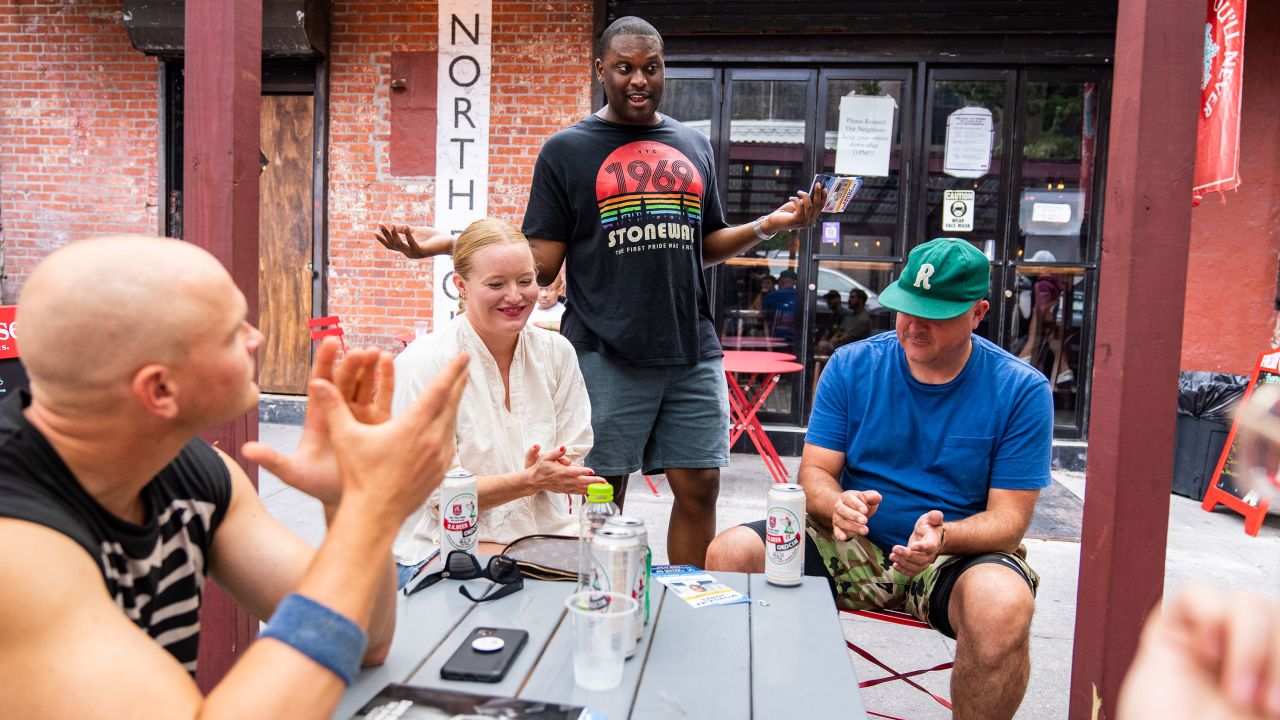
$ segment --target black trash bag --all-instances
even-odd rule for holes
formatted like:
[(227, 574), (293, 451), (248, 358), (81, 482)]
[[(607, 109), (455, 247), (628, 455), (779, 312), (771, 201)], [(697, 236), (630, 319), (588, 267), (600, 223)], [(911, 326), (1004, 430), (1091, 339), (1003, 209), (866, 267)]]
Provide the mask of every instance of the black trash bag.
[(1179, 377), (1178, 414), (1228, 424), (1232, 423), (1232, 415), (1248, 384), (1248, 377), (1233, 374), (1203, 371), (1181, 371)]

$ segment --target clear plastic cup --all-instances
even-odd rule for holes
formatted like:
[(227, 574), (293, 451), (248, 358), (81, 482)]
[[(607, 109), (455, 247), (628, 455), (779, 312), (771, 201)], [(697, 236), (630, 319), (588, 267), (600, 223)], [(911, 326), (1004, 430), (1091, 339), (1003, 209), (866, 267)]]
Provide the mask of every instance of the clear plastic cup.
[(428, 335), (430, 332), (430, 321), (424, 320), (418, 320), (414, 322), (414, 330), (415, 338), (419, 338)]
[(574, 679), (577, 685), (587, 690), (600, 691), (616, 688), (622, 680), (628, 640), (634, 638), (634, 616), (638, 607), (637, 601), (625, 594), (611, 592), (583, 591), (569, 596), (565, 604), (572, 622)]

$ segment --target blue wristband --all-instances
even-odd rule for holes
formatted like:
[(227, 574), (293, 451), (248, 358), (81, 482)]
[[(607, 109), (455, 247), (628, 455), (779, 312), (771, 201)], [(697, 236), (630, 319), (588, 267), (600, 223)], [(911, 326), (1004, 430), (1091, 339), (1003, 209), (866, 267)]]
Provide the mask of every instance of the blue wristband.
[(367, 644), (367, 636), (355, 622), (323, 605), (302, 595), (291, 593), (280, 602), (260, 637), (273, 638), (288, 645), (335, 674), (348, 686), (356, 678)]

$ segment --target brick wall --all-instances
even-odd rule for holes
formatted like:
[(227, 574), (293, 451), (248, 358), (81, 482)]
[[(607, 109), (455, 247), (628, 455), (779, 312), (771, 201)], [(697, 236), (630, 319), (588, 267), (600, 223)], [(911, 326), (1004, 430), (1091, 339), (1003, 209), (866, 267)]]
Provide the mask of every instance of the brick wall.
[(122, 25), (120, 0), (1, 0), (0, 5), (0, 223), (0, 245), (4, 251), (0, 303), (15, 303), (20, 285), (40, 258), (70, 240), (94, 234), (120, 232), (155, 233), (157, 228), (157, 137), (158, 76), (156, 62), (131, 48)]
[[(384, 0), (338, 0), (334, 3), (331, 51), (329, 177), (329, 312), (341, 315), (350, 342), (392, 347), (394, 335), (412, 328), (414, 318), (431, 318), (431, 262), (407, 260), (383, 249), (373, 239), (372, 227), (378, 222), (393, 220), (421, 226), (433, 222), (434, 185), (431, 177), (392, 177), (388, 169), (390, 52), (436, 50), (437, 8), (434, 2), (409, 3)], [(589, 113), (592, 5), (588, 0), (494, 1), (491, 93), (489, 214), (517, 223), (521, 221), (536, 154), (545, 138)]]

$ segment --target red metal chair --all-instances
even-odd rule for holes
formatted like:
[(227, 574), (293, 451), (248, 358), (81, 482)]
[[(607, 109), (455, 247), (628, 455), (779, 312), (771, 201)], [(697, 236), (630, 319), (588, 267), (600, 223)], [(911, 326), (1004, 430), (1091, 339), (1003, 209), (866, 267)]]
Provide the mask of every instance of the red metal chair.
[(325, 317), (308, 319), (307, 324), (310, 331), (310, 336), (313, 343), (318, 341), (325, 337), (332, 336), (338, 337), (341, 345), (342, 351), (345, 352), (345, 346), (344, 331), (340, 324), (340, 317), (335, 315)]
[[(928, 695), (949, 711), (953, 706), (948, 699), (934, 693), (910, 678), (929, 673), (951, 669), (954, 664), (953, 660), (930, 667), (903, 672), (894, 669), (851, 641), (845, 640), (849, 649), (890, 674), (882, 677), (860, 682), (858, 687), (866, 688), (894, 681), (900, 681)], [(933, 631), (928, 624), (918, 620), (906, 613), (893, 610), (840, 610), (841, 615), (851, 615), (873, 620)], [(890, 720), (905, 720), (898, 717), (868, 710), (868, 714)]]

